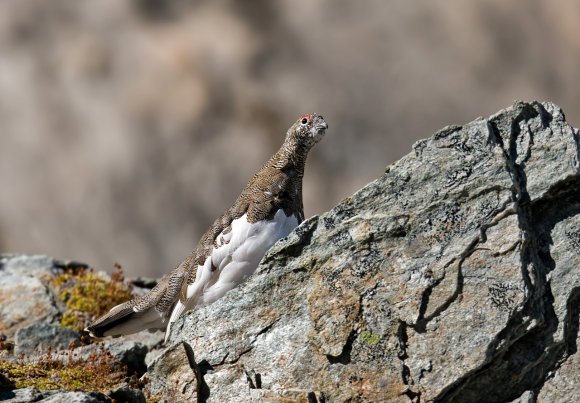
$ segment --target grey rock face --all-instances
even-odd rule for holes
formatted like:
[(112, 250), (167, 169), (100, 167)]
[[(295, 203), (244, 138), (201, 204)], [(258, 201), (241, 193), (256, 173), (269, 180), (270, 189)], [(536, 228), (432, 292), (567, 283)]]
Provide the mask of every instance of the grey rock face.
[[(487, 119), (480, 119), (463, 126), (451, 126), (414, 145), (413, 152), (388, 168), (385, 174), (323, 216), (311, 218), (271, 250), (253, 277), (212, 305), (195, 310), (178, 322), (168, 346), (158, 351), (164, 333), (147, 333), (103, 341), (103, 346), (139, 375), (146, 370), (147, 395), (174, 401), (314, 401), (565, 402), (580, 401), (578, 341), (580, 289), (580, 143), (578, 131), (568, 125), (559, 107), (549, 103), (518, 103)], [(66, 348), (78, 335), (54, 324), (60, 309), (46, 281), (68, 265), (43, 256), (0, 255), (0, 332), (15, 342), (15, 352), (34, 353), (49, 343), (55, 348)], [(108, 394), (23, 389), (0, 392), (2, 401), (97, 401), (145, 399), (141, 391), (122, 385)], [(81, 356), (98, 347), (93, 345), (75, 350)], [(0, 390), (15, 387), (0, 377)]]
[(194, 362), (193, 354), (190, 348), (184, 343), (179, 343), (165, 350), (163, 354), (156, 358), (150, 366), (148, 374), (145, 375), (145, 379), (149, 382), (151, 386), (148, 390), (150, 394), (161, 396), (177, 401), (181, 401), (188, 400), (192, 396), (203, 389), (202, 382), (200, 379), (200, 373), (193, 364)]
[(212, 305), (195, 310), (178, 322), (167, 349), (149, 366), (149, 389), (154, 394), (209, 401), (301, 400), (306, 401), (439, 401), (443, 402), (510, 401), (531, 397), (546, 401), (576, 401), (579, 394), (577, 345), (580, 292), (580, 151), (578, 131), (567, 124), (561, 109), (550, 103), (518, 103), (487, 119), (480, 118), (464, 126), (451, 126), (414, 145), (413, 152), (388, 168), (385, 174), (324, 215), (308, 220), (285, 240), (275, 245), (250, 280)]
[(69, 392), (59, 392), (52, 394), (49, 393), (45, 398), (39, 401), (46, 403), (101, 403), (111, 401), (106, 396), (98, 393)]
[[(33, 402), (56, 403), (107, 403), (111, 402), (111, 398), (101, 393), (93, 392), (86, 393), (82, 392), (52, 391), (40, 391), (34, 388), (25, 388), (10, 391), (0, 392), (0, 401), (7, 403), (28, 403)], [(133, 401), (138, 402), (145, 401), (144, 397), (138, 391), (134, 391), (135, 400), (116, 400), (119, 401)], [(117, 397), (129, 396), (121, 394)]]
[(146, 403), (146, 398), (142, 391), (125, 386), (124, 386), (110, 393), (109, 397), (116, 402), (144, 403)]
[(42, 321), (51, 321), (59, 312), (53, 296), (41, 279), (51, 276), (52, 271), (59, 270), (51, 258), (40, 256), (1, 255), (0, 260), (0, 334), (11, 336), (20, 328)]
[(10, 403), (26, 403), (39, 401), (42, 397), (41, 392), (34, 388), (26, 388), (10, 391), (0, 391), (0, 401)]
[(48, 277), (62, 273), (62, 263), (57, 261), (50, 257), (43, 255), (35, 255), (31, 256), (14, 254), (4, 254), (0, 256), (0, 266), (3, 272), (9, 274), (21, 276)]
[(54, 324), (39, 322), (25, 328), (21, 328), (16, 331), (15, 338), (15, 349), (14, 353), (18, 356), (22, 353), (32, 355), (46, 353), (49, 347), (53, 349), (62, 350), (66, 350), (71, 346), (80, 346), (80, 334), (74, 330)]
[(137, 373), (140, 377), (146, 371), (145, 358), (148, 352), (148, 347), (134, 340), (126, 340), (122, 338), (116, 339), (105, 339), (100, 343), (80, 347), (74, 351), (83, 359), (88, 359), (91, 353), (96, 353), (102, 348), (108, 350), (115, 359), (127, 366), (127, 372), (131, 375)]
[[(68, 354), (58, 354), (74, 348), (73, 356), (83, 359), (91, 359), (90, 353), (103, 348), (109, 351), (117, 360), (126, 365), (128, 374), (140, 376), (146, 371), (145, 357), (148, 352), (154, 349), (163, 342), (163, 333), (159, 332), (150, 334), (145, 332), (121, 338), (104, 340), (103, 343), (80, 346), (80, 334), (73, 330), (60, 326), (56, 318), (64, 307), (56, 301), (58, 297), (54, 288), (50, 283), (54, 276), (63, 273), (66, 268), (74, 269), (88, 266), (77, 262), (60, 262), (46, 256), (0, 255), (0, 333), (5, 333), (0, 340), (0, 361), (15, 361), (24, 352), (24, 361), (34, 361), (49, 350), (53, 353), (52, 359), (61, 360), (68, 360)], [(87, 393), (60, 391), (40, 391), (34, 388), (14, 389), (17, 385), (4, 374), (0, 373), (0, 401), (17, 402), (43, 401), (58, 402), (109, 402), (113, 399), (117, 401), (145, 401), (145, 397), (141, 391), (133, 388), (134, 384), (120, 383), (116, 389), (109, 391), (108, 395), (96, 392)], [(7, 346), (14, 346), (13, 350)], [(106, 274), (100, 274), (106, 278)]]

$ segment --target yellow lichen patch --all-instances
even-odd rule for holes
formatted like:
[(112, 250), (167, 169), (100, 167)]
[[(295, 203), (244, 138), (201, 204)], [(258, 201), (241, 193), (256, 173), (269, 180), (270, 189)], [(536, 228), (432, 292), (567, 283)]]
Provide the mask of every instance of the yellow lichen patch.
[(127, 374), (126, 366), (118, 361), (106, 350), (103, 348), (92, 352), (86, 358), (80, 358), (71, 350), (58, 354), (47, 353), (34, 362), (26, 362), (22, 359), (15, 362), (5, 361), (0, 361), (0, 375), (7, 379), (16, 388), (34, 387), (41, 390), (52, 390), (61, 389), (75, 391), (98, 391), (105, 392), (123, 381)]
[(372, 331), (364, 330), (360, 335), (361, 340), (370, 346), (376, 345), (380, 340), (380, 336), (371, 332)]
[(66, 311), (61, 318), (61, 325), (77, 330), (82, 330), (93, 320), (105, 313), (113, 307), (132, 298), (131, 288), (124, 283), (121, 268), (117, 266), (118, 271), (111, 276), (111, 280), (107, 280), (90, 270), (81, 269), (75, 272), (67, 272), (58, 276), (53, 280), (53, 284), (58, 290), (59, 298), (65, 303)]

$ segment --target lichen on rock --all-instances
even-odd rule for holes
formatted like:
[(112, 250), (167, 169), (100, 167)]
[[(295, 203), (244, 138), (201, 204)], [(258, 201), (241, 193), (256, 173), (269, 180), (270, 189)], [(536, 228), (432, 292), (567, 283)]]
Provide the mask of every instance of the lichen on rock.
[[(516, 102), (512, 107), (461, 126), (449, 126), (413, 146), (413, 152), (387, 168), (385, 174), (323, 215), (308, 219), (287, 238), (274, 245), (251, 278), (212, 305), (196, 308), (175, 323), (168, 345), (158, 348), (163, 336), (139, 334), (135, 338), (109, 339), (102, 345), (139, 375), (149, 398), (188, 401), (345, 401), (530, 402), (577, 401), (580, 281), (580, 143), (578, 130), (571, 127), (558, 107), (552, 103)], [(59, 338), (64, 346), (69, 334), (61, 334), (53, 327), (63, 309), (52, 289), (45, 280), (64, 272), (41, 258), (27, 266), (25, 257), (0, 258), (0, 274), (11, 281), (0, 283), (9, 306), (0, 305), (0, 327), (9, 337), (0, 343), (0, 356), (8, 353), (17, 330), (15, 349), (31, 348), (23, 340), (41, 333)], [(10, 395), (20, 401), (72, 397), (64, 391), (40, 391), (32, 387), (0, 393), (0, 400)], [(121, 384), (113, 392), (84, 392), (82, 401), (109, 401), (112, 397), (146, 399), (140, 390)], [(29, 294), (47, 306), (35, 311), (35, 300), (14, 307), (18, 300), (10, 287), (30, 284)], [(14, 381), (0, 370), (0, 388), (14, 389)], [(94, 350), (94, 345), (74, 349), (83, 358)], [(18, 258), (21, 271), (10, 265)], [(36, 313), (24, 319), (21, 312)]]
[[(183, 344), (190, 346), (194, 363), (177, 366), (167, 377), (191, 376), (196, 371), (198, 384), (190, 398), (213, 401), (243, 401), (281, 399), (287, 392), (299, 400), (324, 399), (328, 401), (481, 401), (510, 401), (526, 394), (538, 395), (551, 402), (556, 378), (572, 394), (580, 392), (570, 377), (579, 375), (566, 364), (576, 359), (580, 255), (575, 235), (580, 227), (580, 172), (578, 131), (567, 124), (561, 110), (552, 103), (517, 103), (487, 119), (480, 118), (463, 126), (450, 126), (415, 144), (412, 152), (388, 168), (385, 174), (322, 216), (311, 219), (272, 248), (253, 277), (219, 301), (189, 313), (175, 326), (168, 349)], [(156, 393), (163, 393), (155, 365), (149, 373)]]
[(60, 319), (60, 325), (79, 331), (84, 329), (96, 318), (109, 311), (113, 307), (132, 298), (132, 290), (124, 281), (121, 267), (117, 265), (117, 271), (108, 279), (90, 269), (81, 268), (75, 271), (67, 271), (55, 277), (52, 281), (52, 285), (58, 289), (58, 297), (64, 303), (66, 308)]
[[(4, 291), (3, 304), (0, 309), (0, 338), (0, 401), (56, 401), (109, 402), (115, 400), (145, 401), (145, 396), (141, 390), (143, 385), (138, 379), (146, 370), (145, 355), (163, 340), (162, 334), (142, 334), (85, 345), (90, 341), (79, 333), (79, 329), (85, 327), (85, 321), (131, 296), (132, 285), (124, 281), (119, 271), (109, 276), (104, 273), (89, 270), (87, 265), (76, 262), (61, 262), (45, 256), (6, 255), (0, 255), (0, 289)], [(67, 322), (67, 318), (75, 318), (74, 322)]]

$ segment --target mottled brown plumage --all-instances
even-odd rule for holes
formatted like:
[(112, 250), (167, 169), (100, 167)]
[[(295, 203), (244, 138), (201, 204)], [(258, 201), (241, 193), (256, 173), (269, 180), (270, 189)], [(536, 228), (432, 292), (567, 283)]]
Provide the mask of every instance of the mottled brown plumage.
[[(227, 233), (233, 220), (238, 218), (247, 213), (248, 221), (253, 222), (266, 219), (271, 219), (277, 210), (282, 208), (287, 215), (296, 214), (299, 218), (299, 223), (304, 220), (302, 193), (302, 183), (307, 155), (309, 150), (317, 142), (309, 138), (308, 133), (311, 127), (301, 124), (305, 117), (301, 117), (288, 131), (285, 141), (282, 146), (261, 168), (250, 180), (232, 207), (222, 214), (203, 235), (192, 255), (186, 262), (186, 269), (189, 273), (187, 277), (190, 284), (195, 278), (195, 271), (198, 265), (203, 265), (207, 256), (215, 245), (216, 237), (223, 232)], [(319, 119), (324, 122), (320, 116), (314, 114), (310, 116), (310, 120)], [(319, 124), (315, 121), (313, 125)]]
[[(192, 254), (177, 267), (161, 279), (159, 283), (147, 294), (113, 308), (109, 313), (98, 319), (86, 329), (98, 337), (106, 332), (114, 334), (112, 330), (124, 317), (138, 320), (142, 312), (150, 312), (153, 307), (162, 321), (151, 319), (152, 323), (145, 321), (143, 328), (165, 328), (167, 319), (178, 302), (185, 304), (187, 297), (187, 287), (196, 281), (197, 270), (204, 265), (213, 250), (230, 242), (224, 238), (232, 229), (232, 222), (246, 214), (246, 219), (250, 224), (265, 220), (272, 220), (275, 214), (281, 209), (287, 217), (294, 215), (299, 223), (304, 219), (302, 196), (302, 182), (307, 154), (313, 145), (320, 140), (327, 126), (322, 117), (316, 114), (302, 116), (289, 129), (282, 147), (270, 158), (250, 180), (232, 207), (214, 221), (210, 228), (204, 234)], [(217, 266), (211, 262), (211, 272), (217, 270)]]

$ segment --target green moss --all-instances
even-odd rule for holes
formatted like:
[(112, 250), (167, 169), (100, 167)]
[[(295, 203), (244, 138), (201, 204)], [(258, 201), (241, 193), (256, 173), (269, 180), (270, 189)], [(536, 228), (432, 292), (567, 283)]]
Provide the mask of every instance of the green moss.
[(74, 273), (68, 272), (56, 277), (53, 281), (54, 286), (58, 288), (58, 297), (65, 303), (66, 311), (62, 316), (60, 321), (61, 325), (77, 330), (82, 330), (93, 320), (105, 313), (114, 306), (119, 304), (132, 298), (132, 294), (128, 285), (123, 282), (122, 272), (118, 266), (118, 272), (113, 274), (110, 281), (102, 278), (91, 270), (81, 270)]
[(373, 346), (380, 342), (380, 336), (376, 334), (373, 334), (371, 331), (365, 330), (360, 335), (361, 340), (365, 343), (370, 346)]
[[(101, 348), (90, 353), (87, 357), (79, 358), (73, 349), (55, 354), (50, 351), (34, 361), (25, 361), (23, 356), (17, 361), (0, 361), (0, 379), (5, 388), (22, 388), (33, 387), (43, 390), (97, 391), (106, 392), (126, 379), (127, 375), (126, 366), (114, 358), (102, 345)], [(85, 328), (93, 319), (105, 313), (114, 306), (132, 298), (131, 287), (124, 283), (121, 269), (117, 266), (118, 272), (111, 275), (111, 280), (106, 280), (89, 269), (85, 270), (69, 271), (54, 278), (51, 284), (57, 289), (58, 297), (65, 303), (66, 311), (61, 318), (61, 325), (78, 330)]]
[(16, 388), (34, 387), (43, 390), (52, 390), (61, 389), (75, 391), (98, 391), (105, 392), (123, 381), (127, 374), (126, 367), (115, 359), (108, 351), (101, 349), (90, 354), (87, 359), (76, 358), (72, 350), (58, 355), (52, 355), (50, 352), (34, 362), (25, 362), (21, 360), (16, 362), (0, 361), (0, 374), (4, 377)]

